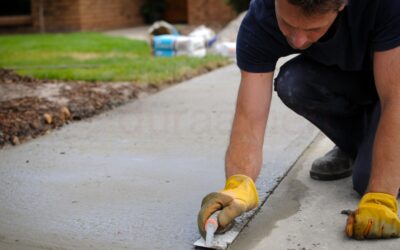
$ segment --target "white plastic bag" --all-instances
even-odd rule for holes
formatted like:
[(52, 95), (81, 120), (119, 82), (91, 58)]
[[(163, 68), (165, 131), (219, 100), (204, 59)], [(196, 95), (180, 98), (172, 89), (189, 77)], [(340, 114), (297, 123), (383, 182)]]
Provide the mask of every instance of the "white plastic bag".
[(190, 33), (189, 34), (188, 36), (191, 37), (200, 37), (204, 39), (206, 45), (210, 46), (212, 41), (214, 41), (216, 40), (216, 36), (215, 32), (211, 29), (203, 25), (198, 27)]
[(197, 50), (201, 49), (205, 49), (205, 42), (203, 38), (201, 37), (194, 37), (184, 36), (180, 36), (176, 38), (175, 43), (175, 50), (180, 51), (184, 51), (188, 52)]
[(222, 43), (217, 43), (213, 48), (213, 52), (220, 55), (233, 58), (236, 58), (236, 43), (234, 42), (220, 42)]

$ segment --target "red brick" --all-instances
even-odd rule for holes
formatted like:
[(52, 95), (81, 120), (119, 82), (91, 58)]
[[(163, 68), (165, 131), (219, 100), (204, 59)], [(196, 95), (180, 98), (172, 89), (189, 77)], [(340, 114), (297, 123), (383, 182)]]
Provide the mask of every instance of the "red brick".
[[(43, 1), (44, 11), (44, 27), (46, 32), (62, 31), (103, 30), (127, 27), (133, 27), (143, 24), (142, 18), (139, 12), (141, 5), (147, 0), (32, 0), (32, 11), (33, 25), (36, 30), (40, 30), (40, 25), (39, 4)], [(187, 0), (188, 22), (191, 25), (198, 25), (203, 24), (208, 25), (221, 26), (233, 19), (236, 15), (232, 8), (225, 3), (225, 0)]]
[[(118, 28), (137, 26), (143, 23), (142, 18), (139, 13), (139, 8), (145, 0), (61, 0), (43, 0), (44, 10), (44, 21), (45, 31), (49, 32), (56, 31), (69, 31), (92, 30), (104, 30)], [(34, 26), (36, 30), (40, 30), (39, 4), (41, 0), (32, 0), (32, 13)]]
[(220, 26), (226, 24), (233, 19), (236, 15), (235, 11), (228, 5), (226, 4), (224, 0), (188, 0), (188, 16), (189, 18), (188, 23), (191, 25), (198, 25), (203, 24), (215, 26)]

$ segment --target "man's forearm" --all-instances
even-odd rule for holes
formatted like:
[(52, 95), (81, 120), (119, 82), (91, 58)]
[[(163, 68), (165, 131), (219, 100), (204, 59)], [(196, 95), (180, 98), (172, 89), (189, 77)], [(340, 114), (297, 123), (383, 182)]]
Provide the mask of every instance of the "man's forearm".
[(225, 162), (225, 172), (227, 178), (236, 174), (242, 174), (251, 177), (254, 181), (259, 174), (262, 163), (262, 152), (266, 125), (268, 118), (272, 94), (272, 73), (265, 73), (257, 74), (247, 73), (242, 71), (242, 79), (239, 90), (235, 115), (233, 123), (229, 146), (226, 153)]
[(381, 109), (381, 115), (379, 125), (375, 137), (372, 159), (372, 167), (369, 185), (367, 192), (381, 192), (391, 194), (397, 196), (400, 185), (400, 103), (399, 99), (400, 95), (400, 47), (381, 52), (375, 52), (374, 57), (374, 72), (377, 91), (380, 99)]
[(226, 175), (227, 178), (236, 174), (243, 174), (249, 176), (254, 180), (258, 177), (262, 163), (262, 150), (264, 133), (257, 131), (252, 127), (247, 118), (237, 113), (232, 130), (231, 138), (229, 146), (227, 150), (225, 159)]
[(367, 192), (379, 192), (391, 194), (397, 196), (400, 186), (400, 107), (400, 103), (389, 103), (387, 104), (383, 104), (382, 108), (382, 112), (379, 125), (377, 131), (374, 144), (372, 167), (371, 175), (368, 189)]

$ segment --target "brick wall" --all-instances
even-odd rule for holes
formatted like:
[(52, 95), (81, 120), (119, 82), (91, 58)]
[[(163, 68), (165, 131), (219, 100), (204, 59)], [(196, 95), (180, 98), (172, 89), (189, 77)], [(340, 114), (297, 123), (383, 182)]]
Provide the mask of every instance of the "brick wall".
[(33, 25), (36, 30), (40, 30), (40, 6), (42, 1), (43, 11), (43, 19), (44, 29), (46, 32), (57, 31), (67, 31), (80, 30), (80, 15), (79, 0), (56, 0), (58, 1), (50, 0), (32, 0), (32, 11)]
[(228, 5), (226, 4), (224, 0), (188, 0), (188, 23), (191, 25), (197, 25), (204, 24), (214, 26), (220, 26), (226, 24), (233, 19), (236, 15), (235, 11)]
[(143, 23), (139, 10), (144, 0), (55, 0), (32, 0), (32, 15), (34, 28), (39, 31), (40, 29), (40, 2), (43, 1), (44, 26), (46, 32), (61, 31), (104, 30), (118, 28), (137, 26)]
[(81, 30), (103, 30), (119, 28), (136, 26), (142, 24), (143, 22), (142, 18), (139, 12), (140, 7), (145, 0), (80, 0), (81, 16)]
[[(44, 30), (48, 32), (103, 30), (137, 26), (143, 24), (142, 18), (139, 12), (140, 7), (146, 0), (32, 0), (32, 11), (33, 25), (35, 30), (40, 31), (41, 24), (40, 19), (40, 3), (43, 2), (43, 16)], [(193, 25), (199, 25), (203, 24), (213, 26), (223, 26), (236, 16), (234, 10), (226, 4), (224, 0), (187, 0), (188, 24)]]

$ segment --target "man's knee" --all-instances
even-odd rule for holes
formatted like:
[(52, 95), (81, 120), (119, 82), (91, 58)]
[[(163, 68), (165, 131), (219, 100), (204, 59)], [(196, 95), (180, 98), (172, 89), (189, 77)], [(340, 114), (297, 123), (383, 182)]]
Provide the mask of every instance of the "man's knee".
[(275, 90), (282, 101), (284, 103), (289, 107), (293, 109), (299, 105), (303, 104), (301, 97), (305, 95), (303, 92), (307, 91), (307, 89), (303, 82), (304, 78), (302, 77), (304, 73), (304, 68), (302, 65), (301, 60), (295, 58), (282, 66), (278, 75), (275, 80), (274, 84)]

